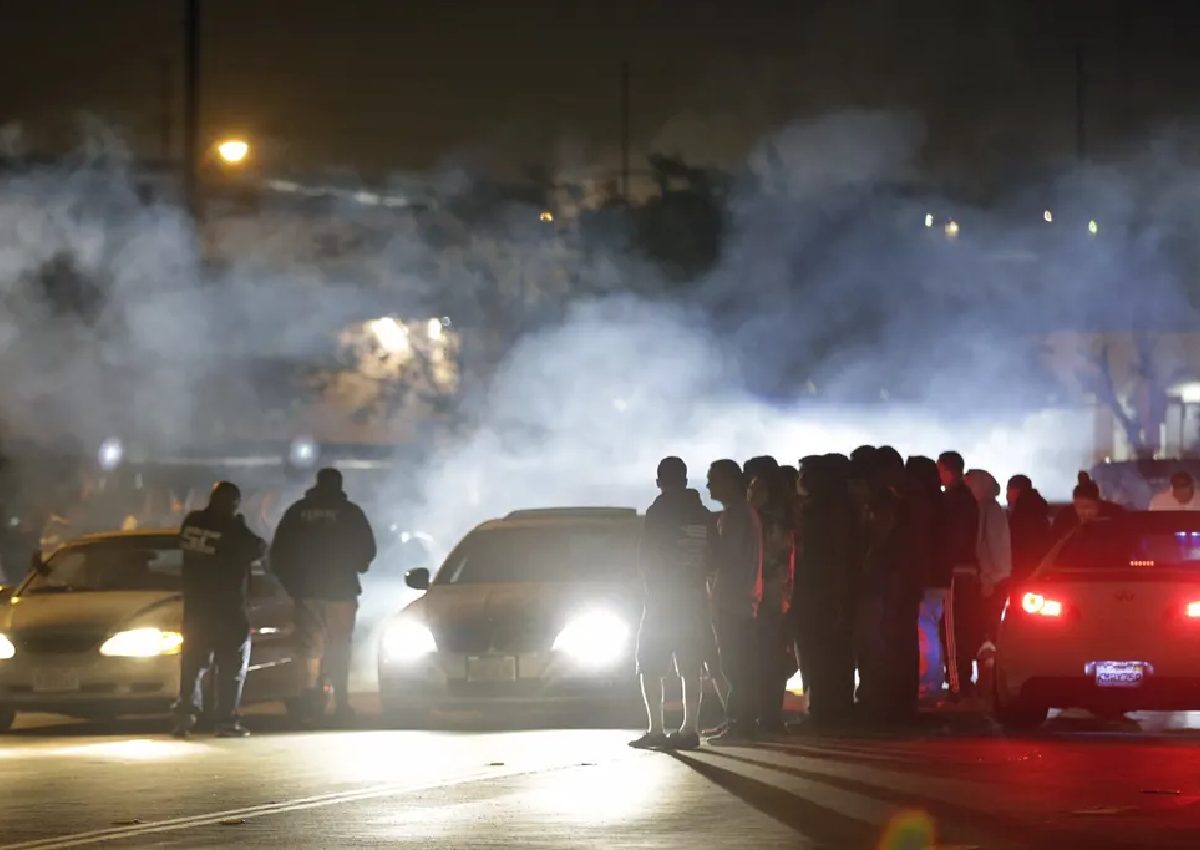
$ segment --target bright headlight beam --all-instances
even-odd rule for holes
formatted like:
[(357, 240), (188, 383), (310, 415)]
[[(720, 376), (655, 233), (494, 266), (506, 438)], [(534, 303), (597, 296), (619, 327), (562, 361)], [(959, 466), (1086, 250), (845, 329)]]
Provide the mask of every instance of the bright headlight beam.
[(387, 626), (382, 637), (381, 646), (386, 661), (413, 661), (437, 651), (436, 641), (430, 629), (423, 624), (409, 617), (401, 617)]
[(148, 658), (163, 655), (177, 654), (181, 649), (184, 640), (180, 632), (166, 631), (151, 627), (121, 631), (105, 641), (100, 648), (100, 653), (105, 656), (116, 657)]
[(576, 662), (588, 666), (603, 666), (614, 663), (623, 656), (629, 637), (629, 627), (619, 616), (607, 611), (592, 611), (577, 616), (570, 620), (556, 638), (553, 647), (555, 651), (562, 652)]
[(5, 660), (13, 658), (15, 654), (15, 647), (9, 638), (5, 634), (0, 634), (0, 660)]

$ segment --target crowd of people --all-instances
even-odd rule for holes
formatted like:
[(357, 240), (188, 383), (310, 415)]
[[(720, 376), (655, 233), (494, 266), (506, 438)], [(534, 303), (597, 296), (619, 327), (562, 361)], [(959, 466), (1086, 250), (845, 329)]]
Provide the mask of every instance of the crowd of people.
[[(994, 657), (996, 634), (1011, 582), (1027, 579), (1053, 544), (1077, 525), (1123, 510), (1102, 498), (1097, 484), (1081, 472), (1070, 503), (1055, 514), (1026, 474), (1011, 477), (1004, 491), (990, 472), (969, 468), (959, 453), (903, 458), (895, 448), (862, 446), (850, 455), (809, 456), (792, 468), (764, 455), (747, 461), (718, 460), (708, 469), (707, 488), (721, 510), (711, 515), (688, 484), (686, 463), (674, 456), (662, 460), (656, 473), (660, 495), (647, 511), (639, 559), (646, 597), (636, 657), (649, 721), (647, 732), (630, 745), (641, 748), (693, 748), (701, 742), (698, 705), (706, 671), (725, 710), (725, 723), (704, 733), (711, 743), (735, 742), (786, 731), (782, 714), (786, 683), (799, 668), (809, 703), (806, 723), (819, 730), (860, 722), (902, 726), (917, 718), (921, 659), (918, 622), (923, 616), (938, 623), (945, 671), (936, 697), (956, 701), (974, 696)], [(1200, 509), (1192, 478), (1179, 472), (1151, 509)], [(664, 732), (663, 685), (675, 674), (682, 680), (684, 715), (679, 731)]]

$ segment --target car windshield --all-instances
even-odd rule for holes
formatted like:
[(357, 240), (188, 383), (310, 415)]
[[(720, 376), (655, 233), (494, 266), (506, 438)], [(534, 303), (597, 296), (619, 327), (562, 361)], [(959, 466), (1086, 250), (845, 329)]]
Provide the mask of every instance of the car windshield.
[(1064, 543), (1063, 547), (1054, 559), (1055, 569), (1119, 569), (1142, 568), (1192, 569), (1200, 571), (1200, 529), (1173, 527), (1170, 523), (1152, 522), (1098, 522), (1083, 527)]
[(179, 591), (182, 557), (177, 541), (173, 536), (120, 538), (73, 545), (59, 551), (46, 564), (45, 570), (32, 575), (23, 593), (38, 594), (89, 591)]
[(629, 527), (577, 527), (555, 527), (498, 528), (471, 532), (453, 551), (438, 574), (437, 584), (450, 584), (510, 582), (563, 582), (596, 580), (603, 581), (632, 577), (636, 564), (637, 533)]

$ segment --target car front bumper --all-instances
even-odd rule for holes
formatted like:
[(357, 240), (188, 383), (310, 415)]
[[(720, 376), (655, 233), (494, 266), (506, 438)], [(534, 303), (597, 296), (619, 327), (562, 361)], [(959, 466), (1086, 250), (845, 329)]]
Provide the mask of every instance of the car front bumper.
[(150, 658), (110, 658), (91, 652), (68, 655), (22, 655), (0, 662), (0, 705), (23, 711), (40, 711), (70, 713), (152, 713), (168, 708), (176, 698), (179, 690), (179, 655), (169, 655)]

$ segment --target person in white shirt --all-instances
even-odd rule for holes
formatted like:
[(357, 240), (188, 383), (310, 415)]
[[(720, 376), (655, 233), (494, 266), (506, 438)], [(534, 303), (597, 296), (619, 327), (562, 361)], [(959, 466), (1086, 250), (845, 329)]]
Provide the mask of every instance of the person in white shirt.
[(1189, 472), (1179, 471), (1171, 475), (1169, 489), (1155, 495), (1150, 501), (1149, 510), (1154, 511), (1200, 511), (1200, 496), (1197, 492), (1194, 479)]

